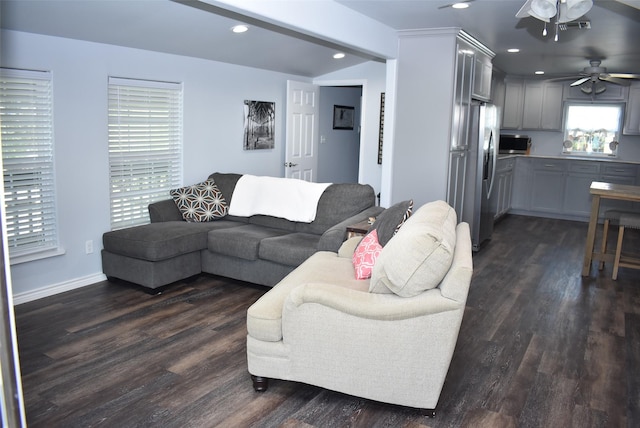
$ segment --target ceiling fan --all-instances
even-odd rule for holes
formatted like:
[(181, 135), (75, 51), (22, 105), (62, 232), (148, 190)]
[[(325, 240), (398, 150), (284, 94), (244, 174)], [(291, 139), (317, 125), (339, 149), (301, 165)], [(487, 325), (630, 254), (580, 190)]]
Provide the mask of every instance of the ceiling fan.
[(581, 91), (588, 94), (594, 92), (598, 94), (605, 91), (606, 87), (603, 81), (625, 86), (631, 85), (630, 79), (640, 79), (640, 74), (626, 73), (608, 73), (606, 67), (600, 67), (601, 60), (590, 60), (590, 66), (585, 68), (576, 76), (569, 76), (552, 80), (566, 80), (580, 77), (569, 85), (572, 86), (580, 86)]

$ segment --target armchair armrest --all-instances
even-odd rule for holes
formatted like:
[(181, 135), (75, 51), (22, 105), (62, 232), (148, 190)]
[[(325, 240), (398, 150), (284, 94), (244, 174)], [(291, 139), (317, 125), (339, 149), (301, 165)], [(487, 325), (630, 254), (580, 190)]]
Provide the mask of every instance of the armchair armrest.
[(368, 219), (370, 217), (379, 215), (385, 209), (377, 206), (373, 206), (329, 228), (323, 233), (317, 246), (317, 251), (328, 251), (337, 252), (344, 241), (346, 237), (346, 228), (351, 225), (355, 224)]
[(453, 300), (443, 297), (439, 289), (429, 290), (416, 297), (406, 298), (391, 294), (383, 294), (371, 293), (355, 290), (332, 284), (320, 283), (308, 283), (295, 288), (291, 291), (285, 303), (285, 311), (294, 310), (298, 307), (309, 303), (313, 303), (325, 306), (346, 314), (361, 318), (379, 320), (400, 320), (441, 313), (460, 309), (464, 310), (464, 306)]

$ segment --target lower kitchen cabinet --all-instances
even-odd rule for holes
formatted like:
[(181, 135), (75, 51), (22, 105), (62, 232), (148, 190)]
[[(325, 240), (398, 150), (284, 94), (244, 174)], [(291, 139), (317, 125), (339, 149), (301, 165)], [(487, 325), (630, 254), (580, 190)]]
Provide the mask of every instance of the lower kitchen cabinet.
[(545, 160), (542, 162), (534, 161), (533, 174), (531, 185), (531, 209), (535, 211), (554, 213), (558, 213), (562, 212), (564, 203), (564, 188), (565, 170), (566, 166), (563, 160)]
[[(589, 220), (592, 198), (589, 190), (592, 182), (597, 181), (634, 185), (640, 183), (640, 165), (594, 160), (592, 161), (528, 157), (518, 157), (513, 175), (513, 184), (511, 200), (511, 212), (518, 214), (579, 220)], [(608, 209), (639, 210), (640, 206), (625, 201), (601, 200), (601, 213)]]
[(600, 173), (600, 162), (586, 161), (568, 161), (568, 165), (566, 177), (564, 185), (564, 194), (563, 213), (579, 216), (589, 216), (591, 208), (591, 200), (590, 187), (592, 182), (596, 180)]
[(512, 157), (508, 158), (498, 159), (497, 163), (495, 179), (491, 197), (491, 207), (494, 214), (494, 219), (498, 219), (505, 214), (511, 209), (512, 199), (512, 192), (514, 176), (514, 167), (516, 159)]

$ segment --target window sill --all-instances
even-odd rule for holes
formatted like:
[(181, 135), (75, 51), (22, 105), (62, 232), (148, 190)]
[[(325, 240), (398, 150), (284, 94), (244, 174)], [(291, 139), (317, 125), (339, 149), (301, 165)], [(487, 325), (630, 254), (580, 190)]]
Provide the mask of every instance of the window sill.
[(617, 154), (599, 154), (584, 152), (562, 152), (563, 157), (564, 156), (577, 158), (590, 159), (617, 159)]
[(10, 263), (12, 266), (15, 265), (29, 262), (43, 259), (58, 256), (63, 255), (67, 252), (61, 247), (55, 247), (57, 248), (44, 250), (27, 254), (10, 257)]

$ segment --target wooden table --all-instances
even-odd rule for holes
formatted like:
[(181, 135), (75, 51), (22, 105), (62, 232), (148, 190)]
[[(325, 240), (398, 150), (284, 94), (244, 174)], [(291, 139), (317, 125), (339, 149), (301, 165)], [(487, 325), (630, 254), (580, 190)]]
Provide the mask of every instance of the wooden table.
[(588, 229), (586, 246), (582, 271), (582, 276), (588, 276), (591, 269), (591, 265), (593, 260), (613, 262), (613, 254), (603, 254), (595, 252), (594, 249), (596, 230), (598, 222), (600, 203), (600, 198), (640, 202), (640, 186), (626, 185), (603, 182), (592, 182), (590, 188), (590, 192), (592, 196), (592, 202), (590, 218)]
[(363, 236), (367, 233), (369, 228), (372, 224), (366, 220), (346, 227), (347, 235), (347, 240), (355, 236)]

